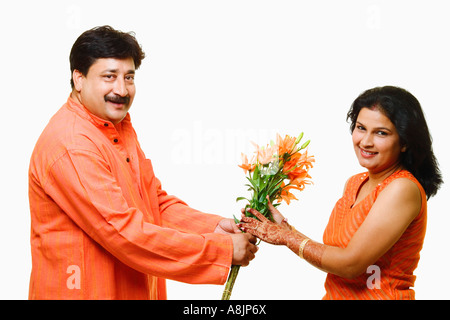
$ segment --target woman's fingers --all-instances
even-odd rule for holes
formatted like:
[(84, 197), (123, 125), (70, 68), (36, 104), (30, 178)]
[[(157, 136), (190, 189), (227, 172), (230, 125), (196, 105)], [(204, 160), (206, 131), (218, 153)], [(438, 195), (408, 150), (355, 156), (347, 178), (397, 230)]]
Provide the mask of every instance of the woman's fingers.
[(286, 220), (282, 214), (276, 209), (270, 201), (269, 197), (267, 195), (268, 205), (269, 211), (271, 212), (275, 222), (279, 224), (280, 224)]
[(251, 208), (249, 208), (245, 209), (256, 217), (261, 221), (263, 222), (268, 221), (270, 221), (265, 217), (260, 213), (260, 212), (255, 209)]

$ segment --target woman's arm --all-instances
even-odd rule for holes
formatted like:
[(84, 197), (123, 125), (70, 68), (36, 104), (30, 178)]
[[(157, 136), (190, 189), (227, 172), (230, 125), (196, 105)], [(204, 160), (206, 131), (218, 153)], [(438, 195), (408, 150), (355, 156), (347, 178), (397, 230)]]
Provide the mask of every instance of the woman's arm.
[[(409, 225), (421, 210), (421, 194), (415, 183), (407, 179), (402, 178), (393, 181), (381, 192), (365, 220), (350, 241), (346, 248), (342, 248), (326, 245), (310, 240), (304, 243), (308, 238), (303, 234), (293, 229), (279, 223), (273, 223), (263, 217), (255, 210), (249, 209), (251, 213), (258, 217), (261, 221), (250, 218), (243, 218), (242, 229), (252, 234), (267, 242), (277, 245), (285, 245), (297, 254), (303, 254), (303, 258), (311, 264), (325, 272), (332, 273), (345, 278), (354, 278), (365, 272), (368, 266), (375, 262), (395, 244)], [(280, 214), (272, 207), (274, 216)], [(299, 248), (303, 241), (304, 247)]]

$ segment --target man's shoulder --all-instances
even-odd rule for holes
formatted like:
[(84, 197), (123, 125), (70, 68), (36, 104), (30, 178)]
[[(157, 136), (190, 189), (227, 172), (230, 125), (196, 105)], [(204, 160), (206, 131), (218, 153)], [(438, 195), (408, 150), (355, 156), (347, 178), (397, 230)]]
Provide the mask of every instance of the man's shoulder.
[(96, 131), (90, 122), (78, 116), (65, 104), (54, 114), (41, 134), (36, 143), (32, 156), (32, 158), (38, 158), (46, 162), (51, 162), (58, 158), (69, 150), (78, 149), (91, 149), (95, 144)]

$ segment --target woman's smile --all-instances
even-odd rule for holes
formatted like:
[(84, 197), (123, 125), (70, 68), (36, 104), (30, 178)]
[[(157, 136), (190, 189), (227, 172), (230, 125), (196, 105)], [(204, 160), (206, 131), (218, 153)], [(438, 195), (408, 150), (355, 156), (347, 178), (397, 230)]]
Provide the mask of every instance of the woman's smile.
[(360, 148), (361, 156), (365, 158), (371, 158), (378, 154), (377, 152), (372, 152), (365, 150), (362, 148)]

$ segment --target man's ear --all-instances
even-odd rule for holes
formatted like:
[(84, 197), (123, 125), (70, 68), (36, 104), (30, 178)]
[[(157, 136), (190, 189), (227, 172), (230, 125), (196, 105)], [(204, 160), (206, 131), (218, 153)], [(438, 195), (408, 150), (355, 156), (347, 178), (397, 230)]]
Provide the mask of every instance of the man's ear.
[(72, 78), (74, 83), (74, 89), (79, 92), (81, 91), (83, 83), (84, 76), (79, 70), (75, 69), (72, 74)]

